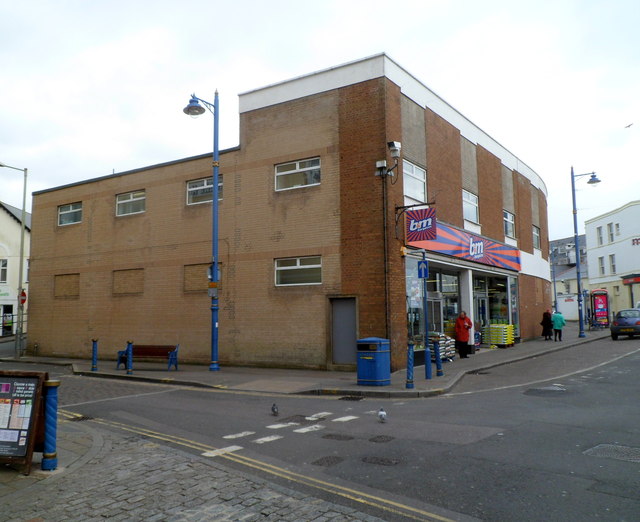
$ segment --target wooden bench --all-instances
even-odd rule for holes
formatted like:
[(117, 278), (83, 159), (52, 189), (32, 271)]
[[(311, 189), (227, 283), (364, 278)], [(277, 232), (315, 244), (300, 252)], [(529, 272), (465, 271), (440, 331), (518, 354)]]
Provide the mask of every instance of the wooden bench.
[[(132, 344), (132, 359), (149, 359), (160, 358), (168, 360), (168, 372), (174, 365), (176, 372), (178, 369), (178, 355), (179, 345), (146, 345)], [(119, 369), (121, 364), (127, 367), (127, 349), (117, 351), (117, 364), (116, 369)]]

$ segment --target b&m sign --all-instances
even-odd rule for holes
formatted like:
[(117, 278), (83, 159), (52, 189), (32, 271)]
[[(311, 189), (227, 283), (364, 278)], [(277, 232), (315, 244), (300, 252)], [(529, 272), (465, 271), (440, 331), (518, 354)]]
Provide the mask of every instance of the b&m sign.
[(434, 240), (437, 236), (436, 231), (436, 218), (435, 209), (431, 208), (425, 208), (421, 209), (409, 210), (406, 213), (405, 223), (406, 231), (406, 240), (407, 244), (418, 241)]

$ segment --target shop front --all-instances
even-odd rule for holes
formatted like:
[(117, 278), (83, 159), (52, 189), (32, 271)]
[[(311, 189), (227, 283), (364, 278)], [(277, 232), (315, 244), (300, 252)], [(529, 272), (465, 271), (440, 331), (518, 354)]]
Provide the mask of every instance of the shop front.
[[(511, 246), (503, 244), (445, 225), (437, 223), (437, 240), (408, 243), (411, 247), (423, 249), (410, 251), (405, 259), (408, 333), (410, 339), (424, 335), (426, 318), (429, 332), (442, 333), (452, 338), (455, 319), (461, 311), (465, 311), (474, 324), (474, 332), (485, 338), (483, 342), (489, 342), (489, 330), (491, 325), (513, 325), (512, 334), (516, 339), (520, 337), (519, 324), (518, 274), (520, 266), (518, 250)], [(426, 253), (429, 268), (426, 287), (427, 293), (427, 309), (425, 315), (422, 279), (418, 278), (418, 263), (422, 261), (422, 251)]]

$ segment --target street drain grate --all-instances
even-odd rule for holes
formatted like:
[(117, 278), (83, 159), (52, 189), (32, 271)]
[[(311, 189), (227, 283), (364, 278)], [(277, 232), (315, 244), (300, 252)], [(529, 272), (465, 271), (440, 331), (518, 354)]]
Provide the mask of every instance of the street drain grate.
[(328, 434), (321, 437), (324, 439), (336, 440), (341, 441), (346, 441), (353, 440), (354, 437), (346, 435), (340, 434)]
[(364, 397), (362, 396), (342, 396), (344, 397), (340, 397), (339, 400), (354, 401), (358, 401), (363, 400)]
[(370, 442), (379, 443), (385, 443), (394, 440), (394, 437), (390, 436), (381, 435), (377, 436), (376, 436), (369, 439)]
[(399, 459), (394, 459), (382, 457), (363, 457), (362, 462), (366, 463), (387, 466), (394, 466), (400, 463)]
[(640, 448), (630, 447), (619, 445), (605, 444), (601, 444), (582, 452), (586, 455), (603, 458), (609, 458), (631, 462), (640, 463)]
[(327, 467), (335, 465), (340, 463), (344, 460), (342, 457), (334, 456), (326, 456), (328, 457), (323, 457), (313, 462), (312, 461), (312, 465)]
[(70, 422), (78, 422), (82, 421), (93, 420), (93, 417), (86, 416), (82, 415), (83, 416), (74, 417), (67, 419)]

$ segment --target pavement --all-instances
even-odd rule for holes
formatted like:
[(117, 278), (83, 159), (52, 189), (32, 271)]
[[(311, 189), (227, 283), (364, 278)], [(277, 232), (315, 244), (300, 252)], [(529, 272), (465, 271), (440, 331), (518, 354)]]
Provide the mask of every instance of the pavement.
[[(34, 453), (31, 474), (25, 475), (15, 468), (0, 465), (0, 519), (10, 521), (93, 520), (107, 518), (118, 520), (352, 520), (374, 521), (378, 519), (351, 507), (332, 503), (229, 468), (213, 459), (200, 459), (171, 447), (150, 442), (139, 436), (99, 429), (90, 422), (72, 422), (70, 417), (60, 414), (57, 440), (58, 468), (54, 471), (41, 471), (40, 466), (41, 454)], [(467, 374), (532, 358), (608, 337), (609, 330), (586, 331), (584, 338), (578, 337), (578, 325), (570, 321), (563, 331), (563, 342), (546, 341), (542, 338), (517, 344), (507, 348), (481, 348), (467, 359), (455, 359), (442, 365), (443, 375), (438, 376), (434, 363), (431, 379), (426, 380), (424, 366), (414, 367), (413, 388), (407, 388), (407, 371), (403, 370), (391, 373), (389, 386), (359, 386), (357, 372), (298, 370), (221, 366), (220, 371), (210, 371), (206, 365), (179, 365), (179, 371), (167, 371), (165, 364), (134, 361), (133, 374), (128, 375), (124, 369), (116, 370), (114, 360), (99, 360), (95, 371), (90, 360), (24, 356), (0, 358), (0, 368), (10, 368), (12, 362), (43, 364), (70, 365), (74, 373), (91, 377), (212, 388), (223, 390), (275, 394), (302, 394), (364, 396), (382, 398), (418, 398), (447, 394)]]

